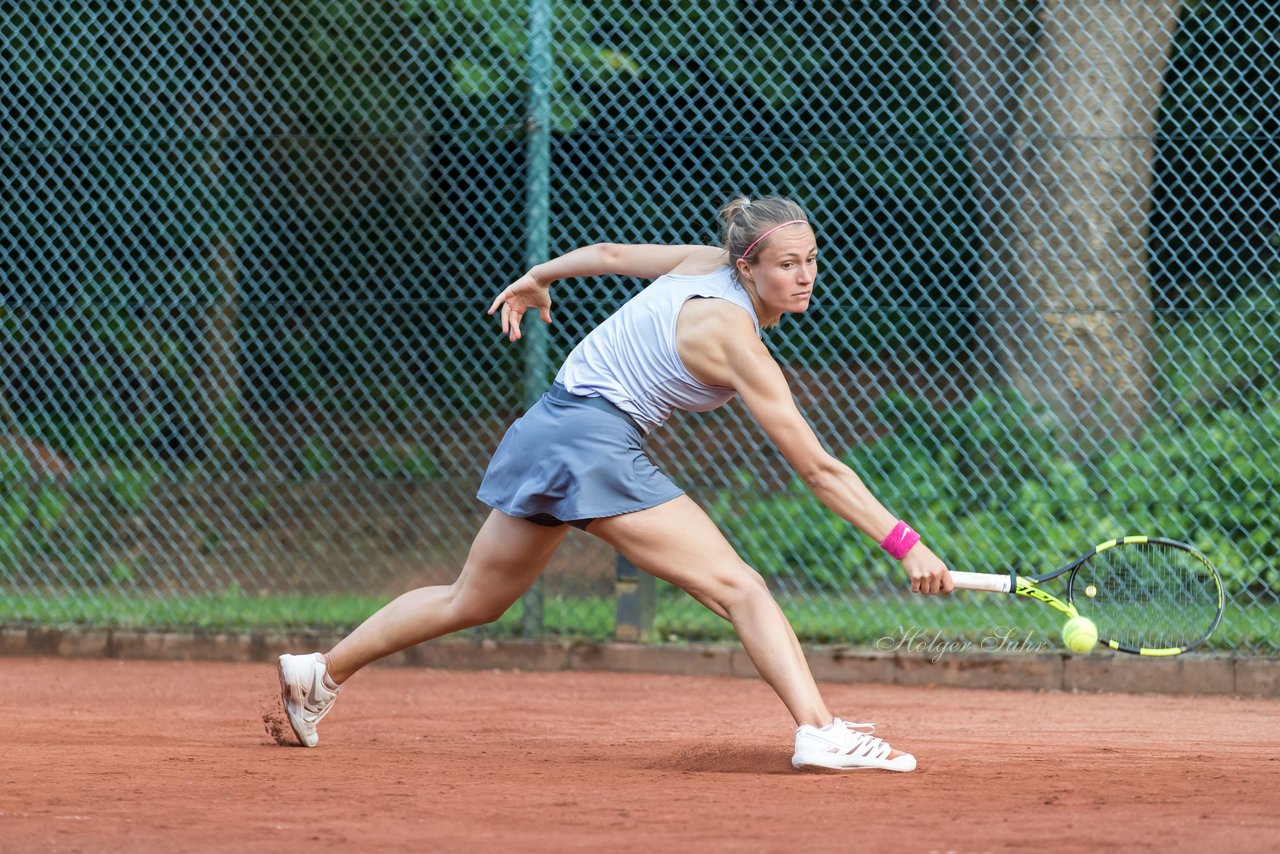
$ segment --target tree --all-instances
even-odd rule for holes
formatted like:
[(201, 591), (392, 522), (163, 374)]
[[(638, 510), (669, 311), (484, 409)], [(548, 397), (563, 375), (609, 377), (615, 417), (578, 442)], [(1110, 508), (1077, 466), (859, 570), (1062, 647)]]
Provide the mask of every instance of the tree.
[(984, 235), (981, 293), (984, 337), (992, 370), (1085, 434), (1123, 436), (1136, 431), (1146, 415), (1150, 376), (1151, 311), (1146, 238), (1152, 188), (1153, 140), (1165, 67), (1179, 13), (1180, 0), (1135, 0), (1123, 4), (1097, 0), (944, 0), (936, 10), (948, 38), (956, 89), (965, 119), (975, 199)]

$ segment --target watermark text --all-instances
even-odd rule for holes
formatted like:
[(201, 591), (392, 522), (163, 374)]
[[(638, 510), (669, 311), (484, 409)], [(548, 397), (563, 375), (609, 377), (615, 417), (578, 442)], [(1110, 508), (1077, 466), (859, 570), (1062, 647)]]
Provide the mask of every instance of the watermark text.
[(1018, 627), (996, 626), (989, 633), (976, 640), (946, 637), (941, 630), (910, 626), (899, 626), (894, 633), (877, 639), (874, 646), (877, 651), (905, 652), (928, 655), (934, 664), (947, 655), (977, 651), (1008, 653), (1037, 653), (1052, 652), (1056, 647), (1052, 642), (1037, 637), (1034, 631), (1024, 631)]

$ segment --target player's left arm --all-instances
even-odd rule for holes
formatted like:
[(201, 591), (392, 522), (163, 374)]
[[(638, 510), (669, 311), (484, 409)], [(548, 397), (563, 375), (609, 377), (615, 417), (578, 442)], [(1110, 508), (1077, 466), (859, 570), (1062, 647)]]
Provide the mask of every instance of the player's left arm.
[[(737, 391), (754, 418), (816, 497), (832, 511), (880, 543), (889, 534), (898, 520), (872, 494), (858, 475), (826, 450), (797, 407), (781, 368), (756, 335), (744, 313), (740, 319), (727, 315), (728, 322), (746, 326), (726, 334), (714, 336), (717, 352), (712, 361), (720, 385), (731, 387)], [(923, 543), (918, 543), (901, 562), (911, 581), (913, 591), (929, 593), (950, 592), (952, 585), (947, 568)], [(698, 363), (705, 370), (704, 359)]]

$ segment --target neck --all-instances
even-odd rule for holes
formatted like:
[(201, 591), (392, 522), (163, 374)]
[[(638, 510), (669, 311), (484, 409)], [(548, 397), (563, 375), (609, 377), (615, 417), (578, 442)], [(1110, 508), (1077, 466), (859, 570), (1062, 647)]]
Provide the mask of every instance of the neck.
[(779, 323), (782, 312), (768, 310), (759, 297), (753, 283), (740, 278), (740, 282), (750, 297), (752, 305), (761, 328), (766, 328), (775, 326)]

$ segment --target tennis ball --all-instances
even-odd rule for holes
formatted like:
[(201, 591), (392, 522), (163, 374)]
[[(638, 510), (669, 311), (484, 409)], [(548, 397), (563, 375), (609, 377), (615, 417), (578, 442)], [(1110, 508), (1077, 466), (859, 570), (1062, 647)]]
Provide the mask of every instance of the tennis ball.
[(1088, 598), (1092, 598), (1096, 597), (1097, 593), (1097, 589), (1095, 585), (1090, 584), (1085, 587), (1085, 594)]
[(1067, 621), (1062, 630), (1063, 639), (1066, 646), (1070, 651), (1081, 654), (1090, 652), (1098, 641), (1098, 633), (1095, 624), (1086, 617), (1076, 617)]

